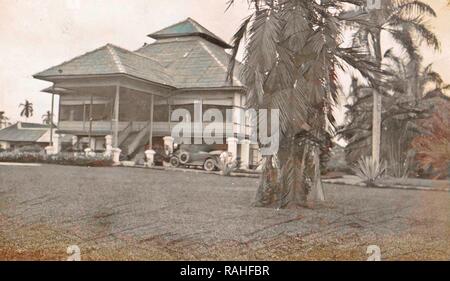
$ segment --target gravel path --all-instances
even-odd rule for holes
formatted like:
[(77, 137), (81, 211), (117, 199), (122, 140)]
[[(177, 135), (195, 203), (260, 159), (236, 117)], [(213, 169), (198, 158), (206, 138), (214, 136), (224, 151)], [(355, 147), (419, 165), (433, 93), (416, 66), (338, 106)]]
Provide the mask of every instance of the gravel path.
[[(126, 168), (91, 168), (52, 166), (37, 167), (0, 166), (0, 250), (13, 247), (28, 251), (35, 251), (75, 243), (88, 250), (91, 259), (227, 259), (231, 258), (245, 259), (360, 259), (366, 256), (365, 251), (368, 245), (376, 244), (381, 246), (385, 259), (450, 259), (450, 196), (448, 192), (415, 191), (392, 189), (370, 189), (359, 187), (331, 185), (325, 185), (327, 203), (314, 209), (282, 210), (255, 208), (251, 206), (257, 188), (257, 179), (247, 178), (234, 178), (188, 172), (166, 171)], [(110, 249), (120, 256), (101, 253), (102, 249)]]

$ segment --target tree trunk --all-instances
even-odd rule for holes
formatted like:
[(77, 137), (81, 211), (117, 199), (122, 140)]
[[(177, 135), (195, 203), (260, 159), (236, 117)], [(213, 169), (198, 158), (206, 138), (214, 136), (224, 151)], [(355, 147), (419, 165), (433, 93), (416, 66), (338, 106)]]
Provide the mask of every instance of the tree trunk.
[(256, 201), (254, 205), (257, 207), (274, 207), (278, 201), (278, 192), (279, 188), (278, 181), (278, 173), (277, 168), (273, 167), (272, 160), (273, 156), (269, 156), (264, 158), (263, 162), (264, 161), (260, 183), (257, 192), (256, 197)]
[(314, 174), (313, 195), (313, 200), (316, 202), (321, 202), (325, 201), (325, 198), (321, 179), (320, 162), (320, 151), (319, 147), (315, 147), (314, 150), (314, 170), (315, 168)]

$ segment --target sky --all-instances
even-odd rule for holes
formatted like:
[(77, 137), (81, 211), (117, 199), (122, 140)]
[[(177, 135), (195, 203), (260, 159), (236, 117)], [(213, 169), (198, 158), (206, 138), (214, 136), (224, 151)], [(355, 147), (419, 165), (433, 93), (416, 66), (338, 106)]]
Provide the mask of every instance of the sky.
[[(146, 35), (190, 17), (198, 22), (228, 42), (242, 21), (249, 12), (246, 0), (237, 0), (234, 6), (225, 12), (227, 0), (174, 0), (166, 1), (144, 0), (0, 0), (0, 111), (4, 111), (13, 122), (17, 121), (42, 122), (42, 116), (51, 106), (51, 95), (39, 92), (52, 84), (35, 79), (31, 76), (36, 73), (109, 43), (131, 50), (136, 50), (144, 44), (153, 42)], [(446, 0), (425, 0), (438, 12), (438, 18), (429, 22), (441, 40), (443, 48), (442, 53), (434, 53), (429, 50), (424, 50), (425, 62), (434, 64), (436, 70), (441, 73), (446, 81), (450, 83), (450, 10), (446, 5)], [(35, 115), (27, 120), (19, 115), (19, 105), (27, 99), (34, 104)], [(343, 117), (342, 111), (337, 118), (342, 121)]]

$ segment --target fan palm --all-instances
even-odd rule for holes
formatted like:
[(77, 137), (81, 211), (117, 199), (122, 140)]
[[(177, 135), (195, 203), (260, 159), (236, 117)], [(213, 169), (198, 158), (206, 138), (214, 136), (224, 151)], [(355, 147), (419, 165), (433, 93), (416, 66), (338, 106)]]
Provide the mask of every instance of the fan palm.
[(21, 103), (19, 106), (19, 108), (22, 108), (22, 110), (20, 114), (20, 116), (28, 118), (32, 116), (33, 116), (34, 109), (33, 108), (33, 104), (31, 103), (27, 100), (25, 100), (25, 103)]
[(272, 206), (281, 208), (305, 205), (309, 191), (313, 187), (320, 189), (320, 163), (330, 146), (331, 130), (334, 124), (332, 109), (337, 97), (339, 86), (336, 73), (336, 69), (351, 65), (357, 69), (372, 82), (376, 82), (369, 73), (376, 70), (373, 64), (362, 59), (367, 55), (351, 48), (342, 48), (342, 26), (337, 16), (343, 9), (341, 4), (348, 1), (311, 1), (303, 0), (273, 1), (251, 0), (252, 14), (246, 18), (233, 39), (234, 48), (229, 70), (229, 74), (233, 73), (234, 62), (240, 43), (245, 40), (244, 66), (241, 74), (248, 91), (248, 107), (256, 109), (280, 109), (280, 150), (272, 155), (266, 155), (262, 178), (255, 203), (259, 206)]
[[(380, 124), (383, 129), (382, 140), (384, 145), (381, 149), (381, 156), (389, 162), (388, 172), (393, 176), (401, 177), (405, 175), (410, 152), (412, 139), (418, 135), (424, 133), (418, 122), (429, 117), (433, 107), (422, 99), (432, 94), (442, 95), (449, 86), (444, 84), (440, 75), (433, 70), (431, 65), (421, 68), (418, 73), (410, 73), (416, 70), (408, 67), (408, 62), (403, 58), (393, 56), (392, 50), (388, 50), (383, 57), (383, 63), (391, 75), (386, 77), (387, 82), (383, 89), (390, 94), (383, 97), (383, 110)], [(366, 86), (360, 84), (354, 77), (349, 95), (350, 103), (347, 107), (347, 124), (341, 127), (339, 134), (349, 142), (346, 148), (348, 162), (354, 162), (362, 156), (367, 155), (370, 144), (371, 130), (370, 121), (372, 113), (370, 109), (372, 107), (371, 92)], [(408, 78), (413, 75), (417, 77), (418, 100), (415, 94), (410, 93), (410, 82)]]

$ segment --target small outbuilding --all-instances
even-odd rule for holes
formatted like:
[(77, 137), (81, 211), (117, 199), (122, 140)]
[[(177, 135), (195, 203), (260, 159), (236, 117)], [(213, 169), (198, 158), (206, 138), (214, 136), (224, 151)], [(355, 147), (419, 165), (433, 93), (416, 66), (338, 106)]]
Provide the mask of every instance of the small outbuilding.
[(32, 123), (19, 122), (15, 124), (0, 130), (0, 149), (9, 150), (14, 150), (26, 146), (39, 146), (43, 148), (49, 145), (50, 141), (50, 129), (49, 125), (40, 124)]

